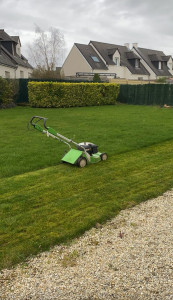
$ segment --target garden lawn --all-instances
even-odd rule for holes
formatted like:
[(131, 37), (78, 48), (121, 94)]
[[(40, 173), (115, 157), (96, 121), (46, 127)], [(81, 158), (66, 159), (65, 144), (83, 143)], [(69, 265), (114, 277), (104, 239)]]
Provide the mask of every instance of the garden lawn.
[[(65, 109), (44, 109), (18, 108), (0, 111), (1, 138), (0, 157), (1, 178), (0, 185), (0, 268), (9, 267), (31, 255), (47, 249), (53, 245), (71, 240), (93, 226), (98, 222), (101, 223), (116, 215), (120, 210), (134, 205), (149, 198), (157, 196), (173, 186), (173, 110), (166, 110), (155, 107), (117, 105), (119, 106), (109, 106)], [(107, 161), (92, 165), (82, 169), (69, 165), (59, 164), (64, 150), (64, 145), (33, 130), (28, 131), (26, 127), (28, 121), (34, 115), (41, 115), (49, 118), (48, 125), (54, 128), (62, 134), (78, 142), (89, 141), (99, 144), (99, 150), (108, 153), (109, 157)]]

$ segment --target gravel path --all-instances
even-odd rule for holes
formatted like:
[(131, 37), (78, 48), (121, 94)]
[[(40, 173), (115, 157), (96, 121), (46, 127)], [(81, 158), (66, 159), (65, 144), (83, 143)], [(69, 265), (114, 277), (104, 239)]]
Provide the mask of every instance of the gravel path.
[(103, 226), (99, 225), (84, 234), (81, 238), (77, 239), (69, 246), (56, 246), (51, 251), (43, 253), (32, 259), (26, 264), (22, 264), (11, 270), (3, 270), (0, 274), (0, 299), (7, 299), (24, 300), (29, 299), (86, 300), (110, 300), (114, 299), (119, 300), (148, 300), (152, 299), (159, 300), (173, 300), (173, 190), (157, 198), (148, 201), (133, 208), (122, 211), (118, 216)]

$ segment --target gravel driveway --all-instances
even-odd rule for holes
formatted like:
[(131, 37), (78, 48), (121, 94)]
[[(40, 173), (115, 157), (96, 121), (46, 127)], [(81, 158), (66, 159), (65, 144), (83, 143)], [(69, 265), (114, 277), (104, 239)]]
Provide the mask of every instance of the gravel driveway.
[(173, 190), (157, 198), (148, 201), (132, 208), (124, 210), (115, 218), (103, 226), (99, 224), (94, 228), (84, 234), (81, 238), (77, 239), (69, 246), (56, 246), (51, 251), (43, 253), (32, 259), (26, 264), (22, 264), (11, 270), (3, 270), (0, 274), (0, 299), (16, 299), (14, 300), (38, 299), (43, 300), (47, 299), (70, 300), (113, 300), (111, 299), (122, 300), (148, 300), (152, 299), (159, 300), (173, 300)]

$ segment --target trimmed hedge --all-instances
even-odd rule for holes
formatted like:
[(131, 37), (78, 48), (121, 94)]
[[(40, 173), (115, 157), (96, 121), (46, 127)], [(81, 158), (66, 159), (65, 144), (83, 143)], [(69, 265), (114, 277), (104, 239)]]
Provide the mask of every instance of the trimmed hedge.
[(12, 105), (13, 99), (13, 91), (12, 84), (5, 79), (1, 77), (0, 78), (0, 108), (4, 108), (9, 107)]
[(119, 85), (111, 83), (70, 83), (48, 82), (29, 82), (28, 87), (29, 101), (32, 107), (57, 107), (55, 108), (65, 107), (94, 106), (103, 105), (116, 104), (116, 100), (119, 92)]

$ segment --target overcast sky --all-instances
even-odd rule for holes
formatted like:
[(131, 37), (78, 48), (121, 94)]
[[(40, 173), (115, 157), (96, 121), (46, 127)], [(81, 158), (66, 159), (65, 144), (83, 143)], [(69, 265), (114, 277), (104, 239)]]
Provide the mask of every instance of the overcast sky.
[(27, 44), (32, 42), (35, 36), (35, 24), (46, 30), (50, 27), (55, 27), (61, 30), (64, 35), (66, 43), (66, 56), (75, 42), (78, 43), (88, 44), (90, 40), (122, 45), (125, 43), (138, 43), (139, 47), (162, 50), (168, 55), (173, 55), (173, 0), (145, 0), (143, 1), (137, 0), (50, 0), (0, 0), (0, 29), (4, 29), (9, 35), (19, 35), (22, 45), (22, 52), (27, 58)]

